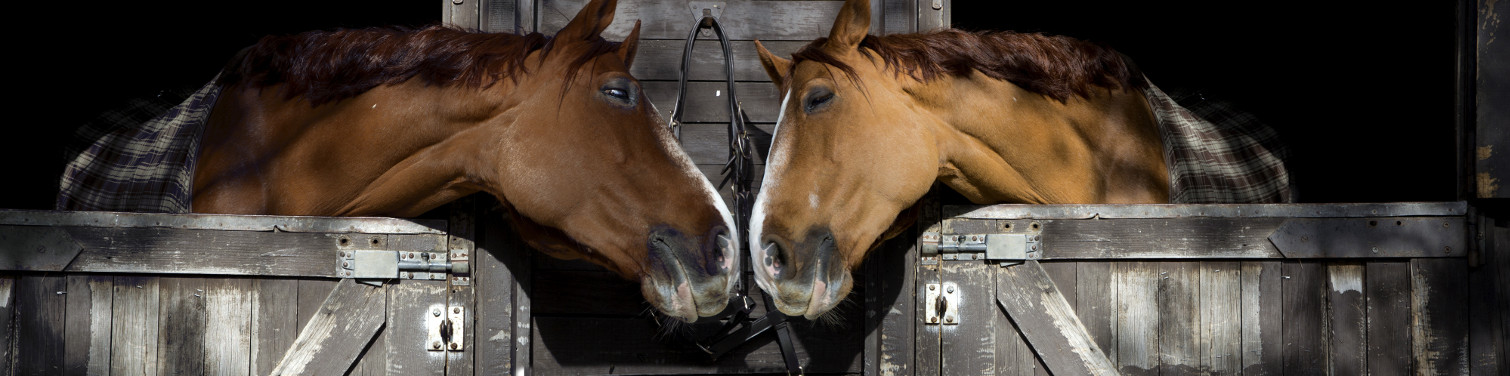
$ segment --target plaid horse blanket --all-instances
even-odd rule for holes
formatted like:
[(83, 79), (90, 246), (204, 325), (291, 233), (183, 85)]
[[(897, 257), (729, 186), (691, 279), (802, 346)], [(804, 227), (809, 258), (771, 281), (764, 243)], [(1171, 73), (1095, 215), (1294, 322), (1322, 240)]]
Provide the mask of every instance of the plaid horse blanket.
[(86, 147), (70, 151), (75, 157), (67, 163), (61, 177), (56, 209), (67, 210), (186, 213), (191, 210), (193, 172), (197, 157), (201, 133), (220, 92), (220, 87), (213, 80), (188, 96), (163, 94), (154, 98), (134, 100), (126, 107), (105, 114), (79, 129), (77, 136), (90, 142)]
[[(1144, 93), (1158, 120), (1171, 184), (1170, 203), (1188, 204), (1209, 203), (1277, 203), (1294, 202), (1294, 188), (1285, 165), (1286, 152), (1276, 132), (1250, 114), (1236, 110), (1225, 102), (1206, 99), (1198, 95), (1182, 95), (1177, 100), (1150, 83)], [(1186, 103), (1189, 107), (1182, 107), (1180, 102)]]

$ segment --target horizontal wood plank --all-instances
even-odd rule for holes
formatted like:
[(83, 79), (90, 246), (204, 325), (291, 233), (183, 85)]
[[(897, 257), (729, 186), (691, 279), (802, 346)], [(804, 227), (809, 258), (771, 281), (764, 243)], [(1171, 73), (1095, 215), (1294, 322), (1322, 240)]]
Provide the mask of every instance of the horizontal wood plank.
[[(684, 123), (726, 123), (730, 120), (727, 99), (728, 85), (722, 81), (693, 81), (688, 83), (688, 95), (685, 99), (686, 108), (682, 119)], [(777, 86), (767, 82), (737, 82), (734, 89), (741, 107), (753, 123), (774, 124), (777, 119), (781, 96)], [(670, 119), (679, 89), (679, 83), (675, 81), (641, 81), (645, 94), (666, 119)]]
[[(843, 1), (734, 1), (722, 3), (725, 7), (719, 20), (726, 37), (733, 40), (808, 40), (827, 35)], [(605, 39), (616, 41), (625, 39), (637, 20), (642, 22), (640, 38), (649, 39), (685, 39), (700, 18), (701, 11), (694, 13), (685, 0), (625, 0), (618, 3), (613, 23), (601, 34)], [(537, 12), (540, 31), (547, 34), (554, 34), (566, 25), (588, 1), (584, 0), (547, 0), (539, 2)]]
[[(680, 67), (686, 43), (685, 39), (659, 40), (642, 39), (635, 55), (635, 60), (631, 66), (630, 74), (641, 81), (678, 81), (681, 76)], [(726, 77), (723, 53), (719, 41), (715, 40), (699, 40), (695, 42), (689, 71), (687, 76), (690, 81), (725, 81)], [(734, 69), (733, 76), (736, 81), (765, 82), (768, 86), (771, 80), (760, 63), (754, 43), (749, 40), (731, 40), (730, 47)], [(809, 41), (761, 41), (762, 45), (778, 56), (789, 58), (791, 54), (809, 43)]]

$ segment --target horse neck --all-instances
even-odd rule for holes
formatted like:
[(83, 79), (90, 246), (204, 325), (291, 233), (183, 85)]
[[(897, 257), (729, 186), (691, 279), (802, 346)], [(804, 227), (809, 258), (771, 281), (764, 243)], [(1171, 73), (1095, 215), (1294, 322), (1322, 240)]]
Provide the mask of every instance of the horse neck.
[(981, 203), (1017, 202), (1024, 203), (1118, 203), (1167, 201), (1168, 183), (1156, 123), (1141, 92), (1096, 88), (1086, 97), (1073, 96), (1062, 101), (1026, 90), (1007, 81), (987, 77), (977, 72), (968, 76), (939, 78), (912, 92), (941, 120), (938, 127), (941, 160), (947, 161), (940, 171), (939, 179), (974, 201)]

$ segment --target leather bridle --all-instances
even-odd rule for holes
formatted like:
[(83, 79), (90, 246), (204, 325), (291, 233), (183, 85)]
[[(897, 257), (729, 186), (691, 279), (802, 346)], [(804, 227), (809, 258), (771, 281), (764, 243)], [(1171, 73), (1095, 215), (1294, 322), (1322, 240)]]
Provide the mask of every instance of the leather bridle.
[[(753, 190), (755, 151), (747, 126), (748, 118), (740, 106), (735, 92), (730, 43), (716, 18), (706, 12), (687, 36), (680, 67), (679, 90), (669, 124), (677, 138), (681, 139), (680, 127), (684, 109), (692, 53), (698, 33), (708, 28), (717, 35), (722, 49), (727, 88), (727, 102), (730, 118), (728, 132), (729, 158), (721, 173), (723, 178), (718, 185), (719, 190), (731, 185), (736, 210), (735, 219), (738, 230), (734, 243), (743, 259), (737, 291), (722, 316), (727, 322), (715, 335), (698, 340), (697, 346), (708, 354), (713, 360), (773, 329), (777, 337), (789, 375), (802, 375), (804, 371), (798, 362), (786, 315), (774, 309), (768, 309), (766, 314), (760, 317), (751, 317), (755, 302), (748, 292), (753, 272), (745, 241), (753, 208), (754, 194)], [(770, 297), (766, 296), (763, 303), (769, 308), (774, 307)]]

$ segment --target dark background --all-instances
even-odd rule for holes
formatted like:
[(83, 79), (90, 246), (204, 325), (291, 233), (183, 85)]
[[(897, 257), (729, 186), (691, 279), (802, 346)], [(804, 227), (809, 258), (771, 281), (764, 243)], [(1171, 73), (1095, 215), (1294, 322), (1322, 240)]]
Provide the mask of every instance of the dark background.
[[(1161, 1), (1155, 4), (1097, 0), (1024, 2), (954, 1), (952, 16), (954, 26), (971, 30), (1012, 30), (1067, 35), (1105, 43), (1132, 57), (1156, 85), (1166, 90), (1187, 89), (1236, 103), (1278, 129), (1290, 146), (1293, 178), (1298, 179), (1303, 202), (1441, 201), (1457, 199), (1453, 135), (1457, 22), (1454, 1), (1414, 1), (1410, 4), (1319, 4), (1312, 2)], [(0, 147), (9, 166), (0, 196), (0, 208), (51, 209), (57, 180), (63, 164), (62, 146), (76, 127), (129, 99), (169, 89), (198, 86), (208, 81), (234, 53), (265, 35), (344, 27), (429, 24), (440, 22), (440, 1), (394, 1), (330, 2), (277, 0), (246, 2), (179, 2), (29, 3), (8, 5), (10, 15), (41, 21), (10, 26), (9, 64), (20, 85)]]

